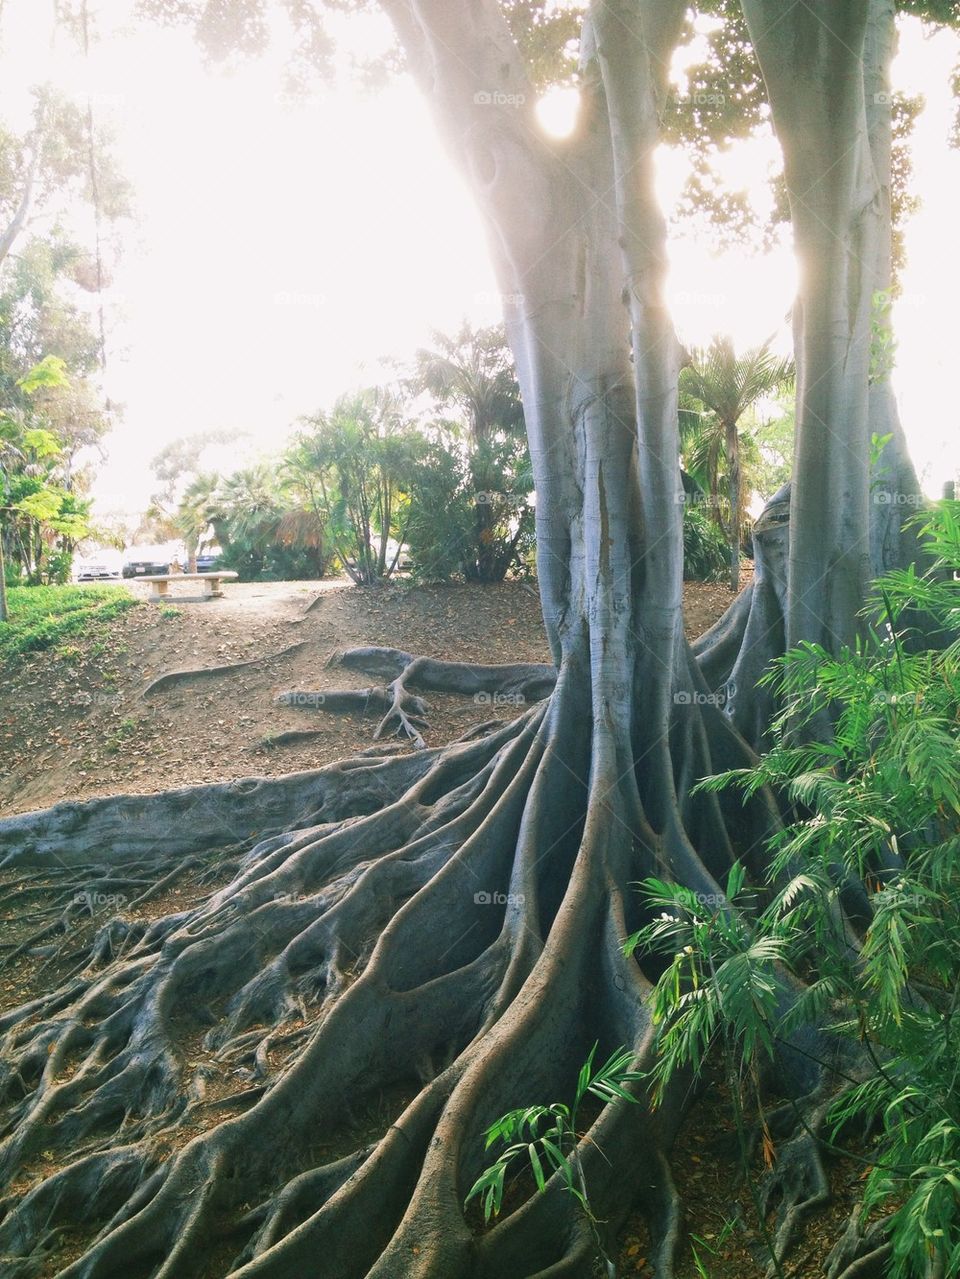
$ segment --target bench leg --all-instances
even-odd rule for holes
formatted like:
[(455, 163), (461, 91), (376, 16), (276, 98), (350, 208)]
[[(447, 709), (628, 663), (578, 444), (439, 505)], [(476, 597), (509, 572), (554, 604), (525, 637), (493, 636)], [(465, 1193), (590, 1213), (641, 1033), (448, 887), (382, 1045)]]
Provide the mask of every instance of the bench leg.
[(166, 598), (168, 593), (168, 582), (150, 582), (151, 593), (149, 598), (150, 602), (160, 602)]
[(220, 579), (215, 577), (206, 577), (203, 582), (203, 599), (213, 599), (222, 598), (223, 592), (220, 588)]

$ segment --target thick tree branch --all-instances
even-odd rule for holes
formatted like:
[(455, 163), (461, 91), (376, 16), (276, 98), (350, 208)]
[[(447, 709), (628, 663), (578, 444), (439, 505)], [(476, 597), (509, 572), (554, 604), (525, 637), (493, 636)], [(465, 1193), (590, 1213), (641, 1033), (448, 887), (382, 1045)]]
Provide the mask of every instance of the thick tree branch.
[(11, 221), (0, 236), (0, 266), (4, 262), (25, 225), (33, 199), (33, 193), (39, 166), (42, 149), (40, 126), (38, 126), (31, 149), (31, 154), (20, 199)]

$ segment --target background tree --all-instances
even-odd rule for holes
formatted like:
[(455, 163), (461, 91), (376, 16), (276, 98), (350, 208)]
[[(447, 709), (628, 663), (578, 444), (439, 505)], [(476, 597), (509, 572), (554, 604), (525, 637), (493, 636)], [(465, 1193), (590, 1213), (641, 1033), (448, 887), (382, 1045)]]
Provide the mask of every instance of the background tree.
[[(88, 318), (65, 294), (81, 251), (59, 233), (28, 240), (19, 254), (9, 258), (0, 281), (0, 397), (5, 423), (5, 479), (8, 507), (5, 531), (8, 568), (35, 584), (51, 572), (56, 577), (69, 576), (71, 556), (77, 540), (89, 531), (89, 505), (86, 496), (92, 476), (92, 461), (111, 422), (99, 392), (99, 343)], [(45, 567), (48, 550), (55, 558)]]
[(184, 490), (172, 520), (173, 525), (183, 542), (187, 557), (187, 572), (196, 573), (197, 555), (210, 531), (212, 522), (219, 509), (215, 496), (220, 480), (216, 474), (202, 471), (191, 479)]
[(341, 396), (330, 411), (306, 419), (305, 426), (286, 458), (289, 470), (317, 504), (316, 509), (328, 531), (331, 549), (341, 567), (359, 585), (370, 585), (392, 575), (398, 565), (409, 515), (406, 488), (417, 446), (397, 392), (381, 387)]
[(770, 348), (770, 341), (737, 357), (731, 339), (718, 335), (706, 350), (694, 350), (680, 376), (680, 387), (701, 410), (696, 445), (689, 450), (704, 458), (709, 482), (709, 494), (715, 501), (719, 494), (719, 463), (722, 455), (727, 473), (730, 553), (730, 587), (735, 592), (739, 590), (740, 562), (746, 499), (750, 496), (743, 483), (739, 422), (757, 402), (782, 390), (794, 377), (793, 361), (777, 358)]
[[(512, 356), (501, 327), (474, 331), (466, 324), (456, 336), (434, 335), (434, 349), (418, 353), (414, 384), (432, 395), (438, 412), (455, 414), (462, 426), (462, 438), (473, 508), (473, 531), (461, 567), (467, 581), (502, 582), (526, 534), (532, 530), (533, 511), (527, 500), (532, 483), (519, 388)], [(423, 487), (418, 522), (422, 530), (431, 519), (442, 520), (441, 510), (423, 508), (430, 495)]]
[[(96, 204), (98, 216), (112, 222), (130, 213), (130, 186), (117, 167), (108, 134), (94, 130), (90, 110), (54, 92), (49, 86), (34, 90), (33, 120), (25, 133), (19, 135), (0, 123), (0, 268), (22, 235), (36, 231), (39, 222), (50, 219), (79, 201)], [(89, 256), (75, 260), (74, 271), (77, 282), (88, 288), (97, 288), (101, 264)]]

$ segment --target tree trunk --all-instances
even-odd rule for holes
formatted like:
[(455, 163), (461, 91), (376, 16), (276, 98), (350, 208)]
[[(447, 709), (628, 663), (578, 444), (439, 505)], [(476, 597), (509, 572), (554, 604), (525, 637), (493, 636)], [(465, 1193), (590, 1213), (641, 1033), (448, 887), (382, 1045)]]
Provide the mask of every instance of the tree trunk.
[(742, 536), (741, 515), (741, 477), (739, 447), (739, 436), (737, 422), (725, 422), (726, 450), (729, 474), (728, 485), (730, 508), (730, 589), (735, 593), (739, 591), (741, 540)]
[[(797, 369), (797, 434), (792, 482), (772, 498), (754, 528), (754, 578), (744, 595), (694, 647), (703, 674), (711, 688), (730, 690), (726, 711), (740, 732), (755, 746), (763, 742), (774, 710), (769, 691), (756, 684), (771, 659), (802, 640), (813, 640), (831, 651), (854, 641), (862, 625), (859, 614), (869, 580), (884, 571), (916, 561), (919, 553), (915, 535), (902, 524), (923, 503), (887, 375), (870, 380), (870, 346), (874, 293), (890, 285), (890, 116), (888, 72), (895, 37), (893, 0), (860, 0), (847, 6), (801, 5), (784, 12), (773, 0), (744, 0), (744, 11), (755, 37), (784, 160), (802, 275), (794, 319)], [(870, 474), (870, 436), (892, 434), (874, 474)]]
[(6, 622), (8, 617), (4, 546), (4, 535), (2, 525), (0, 525), (0, 622)]
[(863, 59), (869, 9), (868, 0), (854, 0), (842, 6), (821, 0), (784, 10), (776, 0), (744, 0), (743, 7), (766, 84), (776, 130), (784, 152), (785, 174), (801, 275), (797, 300), (798, 374), (795, 458), (788, 577), (787, 643), (820, 642), (831, 652), (856, 640), (859, 613), (870, 578), (869, 539), (869, 457), (868, 388), (872, 308), (881, 217), (878, 186), (867, 135)]

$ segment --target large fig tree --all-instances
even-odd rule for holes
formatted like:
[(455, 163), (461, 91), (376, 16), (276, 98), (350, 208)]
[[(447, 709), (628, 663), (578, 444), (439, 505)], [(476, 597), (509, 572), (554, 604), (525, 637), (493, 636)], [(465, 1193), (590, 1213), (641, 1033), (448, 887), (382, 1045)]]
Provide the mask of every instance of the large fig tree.
[[(736, 857), (757, 869), (777, 811), (763, 794), (749, 805), (691, 791), (703, 775), (747, 763), (771, 713), (756, 693), (756, 675), (785, 644), (814, 639), (833, 649), (857, 636), (863, 592), (873, 572), (913, 554), (895, 517), (916, 489), (886, 383), (870, 379), (871, 298), (889, 277), (889, 122), (885, 89), (894, 18), (891, 0), (745, 0), (744, 9), (780, 140), (802, 279), (797, 303), (798, 437), (794, 479), (758, 523), (756, 584), (693, 652), (682, 627), (682, 498), (677, 431), (677, 385), (682, 356), (664, 301), (665, 225), (653, 188), (671, 57), (685, 21), (685, 0), (594, 0), (584, 14), (579, 48), (580, 122), (570, 138), (548, 139), (538, 127), (528, 62), (508, 21), (521, 6), (489, 0), (381, 0), (447, 144), (483, 212), (517, 366), (535, 475), (539, 583), (553, 666), (472, 667), (381, 649), (354, 650), (344, 664), (390, 681), (364, 693), (327, 698), (328, 710), (379, 697), (387, 726), (419, 734), (423, 688), (509, 694), (524, 708), (512, 722), (492, 722), (446, 748), (360, 758), (316, 773), (73, 805), (9, 820), (0, 829), (7, 867), (55, 864), (59, 875), (151, 880), (186, 865), (221, 877), (202, 904), (144, 923), (118, 917), (98, 935), (93, 952), (58, 988), (3, 1016), (4, 1173), (14, 1188), (0, 1228), (0, 1250), (16, 1279), (39, 1273), (59, 1230), (78, 1231), (54, 1271), (71, 1279), (171, 1279), (230, 1274), (249, 1279), (423, 1279), (588, 1276), (634, 1204), (647, 1215), (657, 1276), (671, 1275), (682, 1212), (669, 1170), (671, 1140), (683, 1113), (679, 1092), (657, 1109), (618, 1101), (597, 1112), (577, 1151), (593, 1217), (556, 1175), (486, 1230), (463, 1201), (486, 1161), (482, 1133), (504, 1110), (571, 1095), (582, 1060), (627, 1045), (639, 1071), (651, 1063), (650, 955), (624, 956), (623, 939), (643, 921), (633, 883), (653, 873), (716, 899)], [(804, 1134), (777, 1166), (782, 1244), (823, 1173)], [(781, 1081), (799, 1092), (816, 1088), (828, 1049), (814, 1026), (801, 1044), (783, 1046)], [(883, 468), (871, 480), (871, 435), (890, 435)], [(27, 1183), (15, 1178), (51, 1153), (56, 1170)], [(378, 1119), (357, 1139), (357, 1114), (379, 1098)]]

